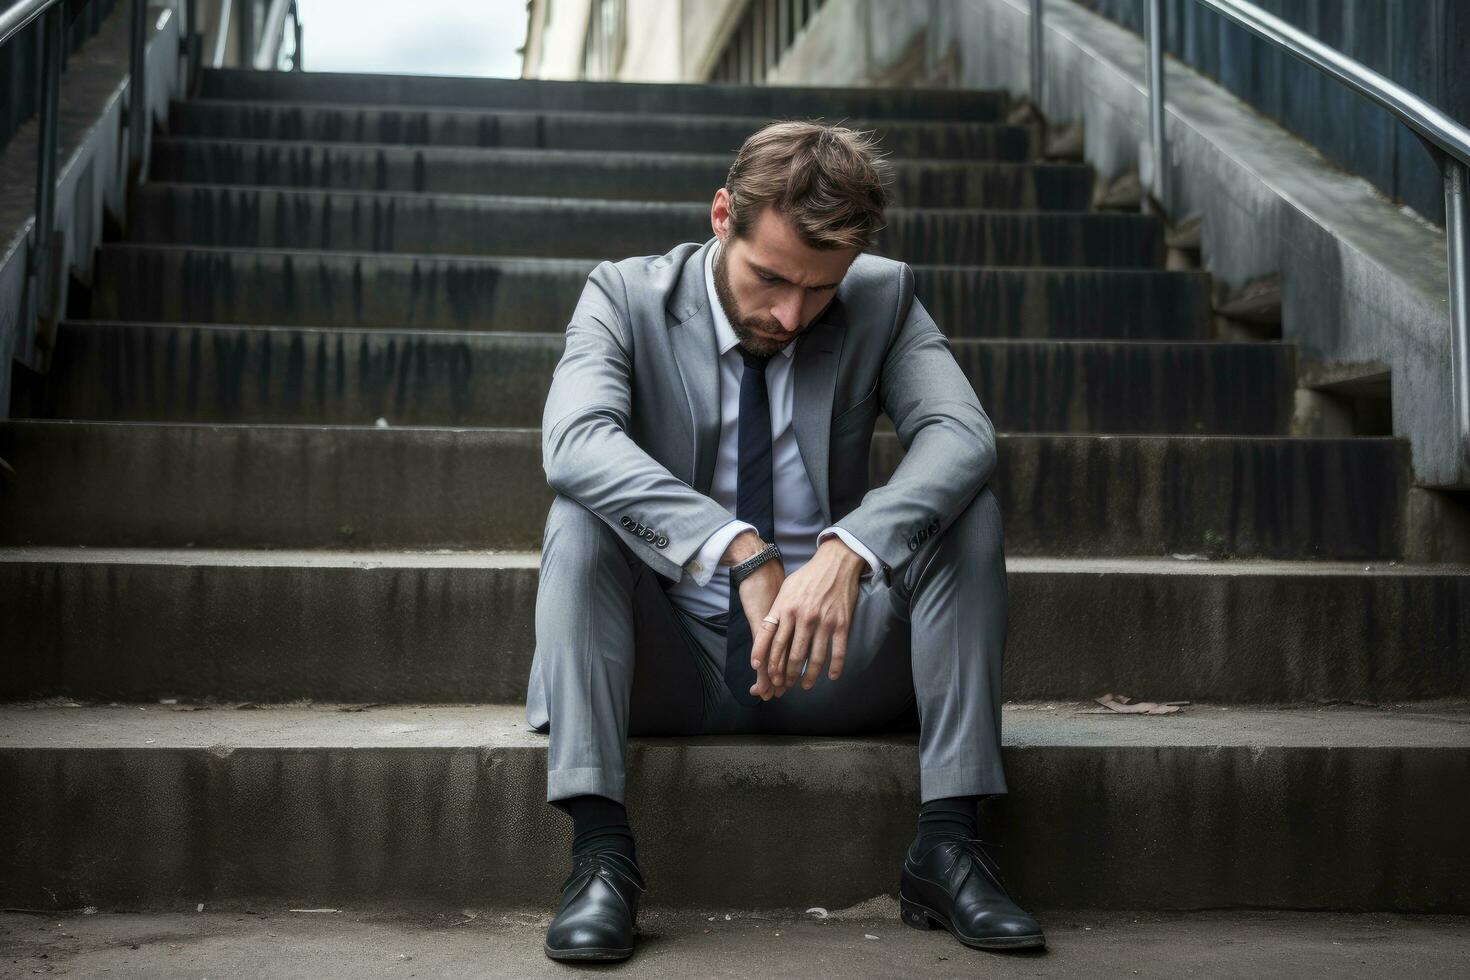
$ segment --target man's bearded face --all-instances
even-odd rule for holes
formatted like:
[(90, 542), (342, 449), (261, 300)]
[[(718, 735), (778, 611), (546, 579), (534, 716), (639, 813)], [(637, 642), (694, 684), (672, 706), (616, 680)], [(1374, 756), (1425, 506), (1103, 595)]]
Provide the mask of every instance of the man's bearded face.
[(773, 355), (794, 341), (817, 321), (836, 295), (836, 287), (858, 253), (857, 249), (817, 250), (800, 241), (791, 222), (766, 207), (746, 240), (727, 235), (718, 247), (713, 270), (716, 293), (740, 345), (747, 351), (761, 357)]

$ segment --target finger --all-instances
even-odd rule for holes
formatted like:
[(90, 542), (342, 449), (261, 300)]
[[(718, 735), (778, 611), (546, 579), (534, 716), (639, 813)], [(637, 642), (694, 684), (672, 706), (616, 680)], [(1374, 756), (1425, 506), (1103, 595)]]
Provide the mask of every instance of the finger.
[(779, 616), (780, 623), (771, 642), (771, 653), (766, 664), (766, 670), (769, 681), (773, 689), (780, 690), (780, 681), (784, 676), (784, 664), (787, 658), (793, 632), (793, 622), (794, 614), (789, 611), (773, 611), (772, 615)]
[(850, 627), (850, 622), (842, 624), (833, 631), (831, 646), (831, 660), (828, 672), (829, 680), (836, 680), (841, 675), (844, 664)]
[(787, 673), (783, 675), (783, 681), (788, 674), (792, 683), (801, 671), (808, 656), (811, 643), (813, 630), (812, 623), (803, 616), (798, 619), (792, 643), (787, 654)]
[[(811, 690), (827, 659), (829, 645), (832, 635), (832, 630), (820, 624), (814, 636), (806, 669), (800, 679), (804, 690)], [(793, 678), (794, 684), (797, 678)]]
[(812, 625), (809, 644), (806, 654), (802, 661), (798, 661), (793, 658), (788, 658), (787, 683), (793, 687), (802, 682), (802, 678), (811, 675), (818, 662), (818, 657), (825, 658), (825, 648), (827, 631), (821, 620), (817, 619)]
[(768, 658), (773, 630), (765, 628), (765, 623), (753, 631), (753, 639), (751, 657), (751, 663), (756, 673), (756, 680), (749, 693), (766, 699), (770, 689), (763, 667)]

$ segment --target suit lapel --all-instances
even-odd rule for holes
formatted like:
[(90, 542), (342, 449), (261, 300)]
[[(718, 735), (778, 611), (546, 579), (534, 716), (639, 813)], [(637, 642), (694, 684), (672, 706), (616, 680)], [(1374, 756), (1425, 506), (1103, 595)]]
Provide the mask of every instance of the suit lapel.
[(793, 364), (793, 427), (800, 454), (817, 497), (826, 523), (832, 522), (829, 480), (830, 441), (832, 412), (837, 372), (846, 325), (845, 312), (840, 299), (834, 299), (820, 320), (798, 339)]
[(708, 494), (712, 485), (720, 432), (719, 375), (717, 346), (713, 316), (708, 307), (708, 295), (704, 275), (704, 264), (709, 250), (717, 239), (712, 235), (702, 247), (691, 253), (685, 261), (679, 281), (665, 309), (674, 357), (690, 407), (694, 438), (691, 485), (702, 493)]
[[(704, 275), (705, 257), (717, 239), (713, 237), (686, 258), (681, 276), (665, 309), (673, 354), (689, 404), (694, 432), (693, 487), (703, 493), (710, 493), (717, 458), (720, 429), (720, 382), (717, 343)], [(798, 448), (827, 523), (832, 521), (829, 481), (830, 432), (836, 377), (846, 325), (845, 309), (840, 299), (834, 297), (825, 314), (798, 339), (793, 359), (793, 426)]]

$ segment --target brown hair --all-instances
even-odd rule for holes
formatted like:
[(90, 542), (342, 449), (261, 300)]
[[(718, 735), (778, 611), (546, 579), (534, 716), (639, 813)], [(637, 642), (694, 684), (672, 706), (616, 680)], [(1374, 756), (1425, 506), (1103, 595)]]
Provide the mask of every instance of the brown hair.
[(857, 248), (861, 250), (871, 247), (876, 233), (885, 227), (882, 213), (891, 200), (884, 181), (891, 173), (890, 165), (877, 151), (877, 136), (839, 126), (803, 121), (785, 121), (768, 124), (745, 140), (729, 170), (725, 186), (731, 200), (731, 236), (742, 237), (750, 232), (762, 207), (769, 206), (792, 220), (798, 232), (810, 247), (821, 249)]

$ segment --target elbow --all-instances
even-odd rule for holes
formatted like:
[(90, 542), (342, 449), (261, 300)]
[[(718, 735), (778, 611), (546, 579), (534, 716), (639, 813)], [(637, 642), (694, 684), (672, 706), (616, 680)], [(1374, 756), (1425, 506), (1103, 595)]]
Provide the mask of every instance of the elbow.
[(977, 492), (989, 482), (998, 464), (998, 450), (996, 436), (993, 425), (983, 410), (976, 407), (976, 416), (972, 421), (967, 441), (970, 452), (970, 462), (972, 471), (975, 475), (975, 487)]
[(560, 494), (575, 497), (576, 475), (581, 468), (577, 450), (578, 441), (572, 433), (576, 426), (560, 425), (549, 430), (543, 435), (542, 456), (543, 469), (548, 486)]
[(580, 490), (599, 469), (608, 449), (606, 439), (609, 433), (622, 430), (617, 422), (598, 411), (588, 411), (567, 417), (543, 430), (542, 463), (548, 485), (558, 492), (577, 499)]

